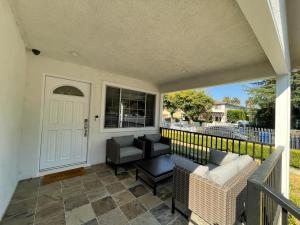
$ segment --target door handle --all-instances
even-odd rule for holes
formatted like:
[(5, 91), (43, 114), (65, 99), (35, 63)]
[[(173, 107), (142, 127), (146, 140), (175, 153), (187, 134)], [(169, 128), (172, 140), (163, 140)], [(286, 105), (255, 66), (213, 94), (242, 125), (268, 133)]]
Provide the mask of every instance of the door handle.
[(88, 119), (84, 119), (84, 137), (87, 137), (88, 133)]

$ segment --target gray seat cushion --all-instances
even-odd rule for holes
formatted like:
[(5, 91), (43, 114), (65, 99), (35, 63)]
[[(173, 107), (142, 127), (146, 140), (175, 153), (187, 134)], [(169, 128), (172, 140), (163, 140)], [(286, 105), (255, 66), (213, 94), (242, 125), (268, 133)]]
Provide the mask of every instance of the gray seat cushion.
[(145, 134), (145, 138), (154, 142), (155, 143), (159, 142), (161, 138), (161, 134), (157, 133), (159, 134)]
[(251, 162), (252, 162), (252, 158), (250, 156), (246, 155), (245, 155), (237, 158), (228, 163), (218, 167), (208, 172), (207, 177), (208, 179), (221, 186), (222, 186), (230, 179), (239, 173)]
[(209, 155), (209, 162), (218, 165), (224, 165), (233, 160), (238, 158), (239, 157), (238, 154), (228, 152), (224, 152), (217, 150), (210, 150)]
[(138, 155), (142, 155), (143, 153), (144, 152), (140, 149), (132, 146), (128, 147), (124, 147), (120, 148), (120, 158), (130, 157), (133, 156)]
[(179, 156), (176, 156), (176, 158), (174, 158), (175, 165), (180, 167), (188, 171), (192, 172), (197, 169), (197, 168), (199, 165), (190, 160), (187, 159)]
[(134, 141), (134, 135), (129, 135), (127, 136), (122, 136), (116, 137), (112, 137), (112, 140), (119, 144), (121, 148), (123, 147), (132, 146)]
[(169, 146), (165, 144), (159, 143), (154, 143), (153, 146), (153, 150), (156, 151), (160, 151), (169, 149)]

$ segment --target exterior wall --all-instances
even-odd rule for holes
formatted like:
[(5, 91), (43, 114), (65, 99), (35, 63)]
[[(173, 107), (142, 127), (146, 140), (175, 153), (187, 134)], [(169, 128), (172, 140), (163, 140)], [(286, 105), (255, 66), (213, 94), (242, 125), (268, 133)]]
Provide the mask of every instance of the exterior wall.
[[(217, 123), (219, 122), (223, 123), (227, 123), (227, 110), (235, 110), (242, 109), (246, 108), (242, 106), (238, 106), (230, 104), (217, 104), (212, 107), (213, 118), (213, 122)], [(215, 118), (221, 116), (221, 121), (215, 121)]]
[(26, 58), (25, 47), (8, 4), (6, 0), (0, 1), (0, 54), (0, 137), (0, 222), (18, 181), (18, 161), (19, 157), (18, 153), (21, 135), (22, 115), (22, 108), (24, 92), (26, 72)]
[[(65, 77), (72, 79), (86, 81), (91, 83), (91, 90), (90, 127), (89, 138), (88, 161), (89, 165), (105, 162), (105, 153), (106, 139), (113, 136), (134, 134), (136, 137), (145, 133), (158, 131), (160, 97), (158, 94), (156, 101), (156, 116), (157, 124), (156, 128), (140, 128), (115, 131), (114, 132), (101, 129), (100, 124), (104, 118), (101, 114), (102, 110), (102, 88), (104, 83), (110, 82), (134, 89), (138, 89), (153, 92), (158, 92), (158, 88), (154, 85), (150, 83), (122, 76), (100, 71), (92, 68), (66, 62), (56, 60), (42, 56), (36, 56), (28, 52), (28, 73), (24, 109), (24, 114), (23, 133), (21, 154), (20, 169), (22, 178), (34, 177), (39, 175), (38, 167), (39, 163), (40, 145), (41, 118), (42, 114), (44, 78), (45, 74), (56, 76)], [(95, 120), (94, 115), (99, 115), (100, 119)]]

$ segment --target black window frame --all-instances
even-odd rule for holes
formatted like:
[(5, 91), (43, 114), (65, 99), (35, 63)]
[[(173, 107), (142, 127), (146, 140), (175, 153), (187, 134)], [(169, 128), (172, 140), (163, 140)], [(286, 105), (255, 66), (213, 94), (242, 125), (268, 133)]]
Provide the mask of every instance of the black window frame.
[[(139, 90), (130, 89), (130, 88), (111, 85), (104, 85), (105, 92), (104, 101), (104, 114), (103, 129), (135, 129), (156, 128), (156, 114), (157, 94)], [(114, 90), (116, 94), (119, 89), (119, 99), (117, 107), (116, 102), (117, 97), (112, 95), (108, 96), (108, 89)], [(132, 107), (137, 107), (136, 109), (132, 109)], [(129, 99), (133, 96), (133, 100)], [(106, 117), (109, 116), (109, 118)]]

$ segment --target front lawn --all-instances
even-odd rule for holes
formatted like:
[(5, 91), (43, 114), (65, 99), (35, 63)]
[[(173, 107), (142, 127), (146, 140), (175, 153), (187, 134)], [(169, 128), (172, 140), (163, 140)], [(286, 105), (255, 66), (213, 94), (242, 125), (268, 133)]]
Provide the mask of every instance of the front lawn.
[[(300, 176), (293, 173), (290, 173), (290, 200), (294, 202), (299, 208), (300, 206)], [(299, 221), (291, 216), (289, 216), (289, 225), (300, 225), (300, 221)]]
[[(184, 151), (187, 149), (193, 151), (204, 150), (207, 148), (213, 148), (221, 150), (233, 152), (241, 154), (247, 154), (257, 159), (264, 159), (268, 158), (270, 154), (275, 150), (273, 146), (239, 140), (228, 138), (223, 137), (223, 138), (212, 137), (212, 136), (199, 133), (192, 133), (181, 131), (183, 132), (177, 132), (169, 130), (163, 130), (162, 134), (163, 136), (172, 138), (173, 142), (173, 150), (177, 148)], [(292, 149), (290, 157), (290, 166), (297, 168), (300, 168), (300, 150)]]

